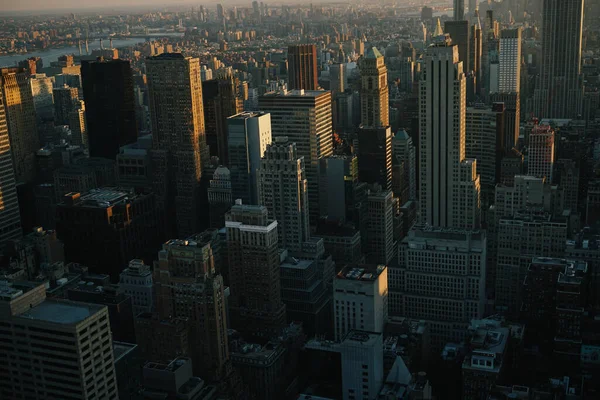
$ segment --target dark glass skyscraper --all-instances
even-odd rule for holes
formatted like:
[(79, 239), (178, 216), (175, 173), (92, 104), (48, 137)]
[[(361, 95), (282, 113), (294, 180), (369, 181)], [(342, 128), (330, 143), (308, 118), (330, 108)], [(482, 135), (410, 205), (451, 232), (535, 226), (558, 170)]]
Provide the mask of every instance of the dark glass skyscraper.
[(288, 63), (289, 89), (295, 89), (316, 90), (318, 86), (317, 77), (318, 79), (317, 65), (316, 46), (312, 44), (308, 44), (306, 45), (294, 45), (288, 47)]
[(83, 62), (81, 69), (83, 91), (86, 107), (89, 147), (90, 156), (115, 159), (121, 146), (135, 142), (137, 138), (137, 126), (135, 114), (135, 102), (133, 86), (133, 77), (129, 61), (119, 60), (106, 61), (101, 59), (93, 62)]

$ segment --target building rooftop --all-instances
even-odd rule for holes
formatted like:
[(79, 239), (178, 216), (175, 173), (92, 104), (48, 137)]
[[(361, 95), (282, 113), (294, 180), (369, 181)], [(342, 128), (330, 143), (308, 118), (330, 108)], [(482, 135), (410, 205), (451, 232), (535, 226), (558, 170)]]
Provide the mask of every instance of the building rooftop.
[(280, 264), (280, 268), (284, 268), (293, 269), (303, 270), (308, 268), (313, 264), (314, 260), (299, 259), (290, 256), (286, 258), (284, 262)]
[(409, 231), (407, 236), (403, 239), (402, 243), (406, 243), (410, 248), (436, 249), (450, 251), (456, 251), (463, 252), (467, 251), (480, 252), (484, 250), (483, 242), (486, 237), (485, 231), (448, 228), (442, 228), (419, 225), (415, 225), (415, 227)]
[(360, 331), (350, 331), (344, 338), (342, 341), (342, 345), (354, 345), (367, 346), (371, 347), (375, 345), (378, 339), (383, 335), (379, 333)]
[(143, 196), (135, 193), (132, 189), (111, 187), (106, 187), (104, 188), (93, 189), (88, 192), (83, 194), (76, 192), (67, 193), (64, 197), (63, 204), (79, 207), (102, 208), (107, 208)]
[(47, 299), (46, 300), (28, 311), (17, 316), (19, 318), (23, 318), (31, 320), (36, 320), (65, 325), (71, 325), (78, 324), (101, 310), (103, 306), (99, 305), (69, 301), (59, 301)]
[(263, 98), (270, 97), (318, 97), (325, 94), (329, 94), (329, 91), (321, 90), (313, 90), (297, 89), (292, 90), (283, 90), (268, 92), (262, 96)]
[(365, 264), (348, 264), (337, 274), (336, 279), (352, 280), (361, 281), (375, 281), (383, 271), (387, 268), (385, 265)]
[(245, 120), (245, 119), (257, 117), (269, 114), (269, 113), (264, 112), (260, 111), (245, 111), (231, 116), (226, 119), (231, 120)]
[(137, 344), (128, 343), (124, 342), (113, 341), (113, 349), (114, 361), (116, 364), (119, 360), (127, 355), (137, 348)]

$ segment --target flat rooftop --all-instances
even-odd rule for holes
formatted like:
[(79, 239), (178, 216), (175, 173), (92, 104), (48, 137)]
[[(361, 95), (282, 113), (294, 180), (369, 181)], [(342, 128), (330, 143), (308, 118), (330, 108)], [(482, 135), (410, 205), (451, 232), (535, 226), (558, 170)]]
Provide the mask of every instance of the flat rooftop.
[(120, 359), (124, 357), (136, 348), (137, 348), (137, 344), (122, 342), (113, 341), (113, 349), (114, 361), (115, 363), (119, 361)]
[(376, 281), (380, 274), (386, 269), (386, 265), (364, 264), (348, 264), (337, 274), (336, 279), (352, 280), (363, 281)]
[(67, 301), (59, 301), (48, 299), (28, 311), (17, 316), (17, 318), (22, 318), (66, 325), (71, 325), (79, 323), (98, 312), (105, 306), (92, 304)]
[(280, 268), (298, 269), (301, 270), (309, 268), (314, 261), (312, 260), (297, 259), (293, 257), (287, 257), (284, 262), (280, 264)]
[(345, 337), (342, 342), (342, 344), (351, 344), (365, 346), (373, 346), (382, 334), (378, 333), (359, 331), (350, 331)]

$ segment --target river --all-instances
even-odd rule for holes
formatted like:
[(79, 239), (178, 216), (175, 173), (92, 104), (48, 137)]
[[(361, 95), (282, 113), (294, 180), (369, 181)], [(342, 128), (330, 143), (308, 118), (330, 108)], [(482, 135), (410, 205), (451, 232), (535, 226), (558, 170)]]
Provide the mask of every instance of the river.
[[(67, 54), (79, 54), (79, 50), (77, 46), (72, 47), (52, 48), (47, 50), (35, 51), (23, 54), (17, 54), (0, 56), (0, 67), (9, 66), (15, 66), (20, 61), (32, 57), (38, 56), (42, 58), (44, 67), (48, 67), (52, 61), (57, 61), (59, 56)], [(113, 46), (117, 48), (129, 47), (143, 42), (147, 39), (139, 37), (141, 38), (113, 39)], [(98, 39), (92, 42), (89, 42), (88, 46), (90, 51), (101, 48)], [(103, 43), (105, 47), (109, 47), (109, 40), (104, 38)], [(82, 42), (82, 51), (85, 55), (85, 44)]]

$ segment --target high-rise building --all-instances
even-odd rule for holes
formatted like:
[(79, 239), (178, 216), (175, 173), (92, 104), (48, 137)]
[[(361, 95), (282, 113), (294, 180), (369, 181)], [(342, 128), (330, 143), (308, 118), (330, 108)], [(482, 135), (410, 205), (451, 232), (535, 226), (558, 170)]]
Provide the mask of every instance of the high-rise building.
[(112, 338), (107, 308), (99, 305), (47, 299), (45, 286), (30, 282), (8, 283), (3, 281), (0, 285), (0, 317), (3, 321), (0, 331), (3, 341), (1, 346), (0, 357), (4, 369), (0, 377), (0, 398), (13, 398), (17, 397), (75, 399), (104, 398), (118, 399), (114, 362)]
[(156, 296), (156, 308), (160, 318), (187, 318), (190, 323), (191, 340), (190, 345), (191, 355), (195, 369), (202, 378), (219, 379), (225, 375), (229, 358), (224, 287), (222, 275), (215, 273), (213, 253), (209, 242), (197, 241), (193, 235), (187, 240), (170, 240), (164, 244), (154, 268), (154, 285)]
[(498, 91), (504, 93), (520, 93), (521, 69), (521, 28), (515, 29), (506, 29), (501, 31), (499, 44), (500, 48), (499, 53), (499, 76)]
[(81, 68), (83, 94), (86, 105), (86, 116), (88, 124), (88, 135), (90, 156), (115, 159), (121, 146), (135, 142), (137, 137), (137, 121), (135, 115), (135, 107), (134, 84), (130, 62), (125, 60), (102, 60), (83, 62)]
[(0, 95), (2, 95), (4, 112), (7, 126), (15, 178), (17, 183), (30, 182), (35, 178), (36, 172), (35, 153), (40, 147), (36, 123), (36, 114), (32, 92), (29, 84), (28, 77), (24, 70), (15, 68), (1, 68), (0, 73)]
[[(444, 24), (444, 33), (450, 35), (452, 45), (458, 46), (458, 58), (463, 64), (463, 71), (466, 75), (470, 70), (471, 63), (470, 62), (470, 31), (469, 22), (462, 19), (451, 21), (446, 21)], [(457, 0), (461, 2), (465, 0)]]
[(329, 66), (330, 85), (330, 89), (334, 95), (337, 93), (343, 93), (345, 89), (346, 81), (346, 65), (342, 63), (334, 63)]
[(464, 19), (465, 15), (465, 0), (453, 0), (453, 17), (455, 21), (461, 21)]
[(238, 90), (239, 84), (239, 80), (229, 73), (219, 76), (215, 79), (202, 82), (202, 96), (204, 111), (204, 118), (206, 134), (206, 141), (211, 156), (218, 156), (221, 164), (225, 165), (229, 165), (228, 152), (228, 137), (227, 122), (228, 118), (237, 114), (243, 111), (243, 102)]
[(14, 239), (19, 239), (22, 235), (21, 222), (15, 176), (15, 171), (13, 165), (11, 146), (11, 141), (9, 135), (9, 131), (4, 104), (4, 99), (0, 95), (0, 203), (4, 205), (0, 210), (0, 248), (4, 248), (7, 242)]
[(351, 330), (358, 330), (377, 333), (382, 333), (388, 319), (388, 295), (387, 266), (383, 265), (357, 264), (350, 264), (341, 269), (333, 281), (334, 295), (333, 294), (335, 339), (340, 342)]
[(348, 400), (357, 399), (364, 400), (377, 398), (384, 381), (383, 368), (383, 334), (355, 330), (348, 333), (341, 343), (339, 347), (341, 355), (342, 373), (342, 386), (343, 400)]
[(241, 199), (244, 204), (258, 204), (258, 194), (257, 171), (260, 166), (260, 161), (272, 140), (271, 121), (271, 115), (263, 112), (245, 112), (227, 118), (229, 156), (228, 156), (231, 175), (232, 200)]
[(575, 161), (570, 159), (558, 159), (556, 163), (555, 174), (555, 181), (564, 192), (564, 201), (563, 205), (565, 210), (570, 210), (575, 214), (578, 210), (579, 181), (580, 179), (580, 170)]
[(581, 72), (582, 36), (584, 0), (544, 0), (542, 10), (542, 59), (540, 63), (540, 78), (534, 94), (534, 105), (536, 116), (540, 118), (575, 118), (582, 112), (583, 92), (583, 78)]
[(304, 157), (299, 157), (295, 143), (290, 143), (286, 137), (277, 137), (274, 143), (268, 145), (258, 171), (257, 176), (259, 187), (259, 204), (266, 207), (272, 220), (276, 220), (278, 224), (277, 229), (279, 237), (279, 246), (294, 252), (300, 251), (304, 242), (308, 240), (310, 235), (309, 226), (307, 182), (304, 167)]
[(367, 51), (360, 65), (361, 81), (361, 127), (368, 128), (387, 127), (389, 124), (389, 92), (387, 78), (387, 69), (385, 65), (384, 57), (374, 46)]
[(398, 249), (398, 266), (390, 266), (388, 270), (389, 292), (389, 315), (423, 319), (429, 321), (433, 347), (440, 350), (447, 341), (461, 342), (472, 319), (479, 319), (483, 316), (485, 300), (486, 240), (486, 232), (454, 229), (443, 229), (420, 226), (415, 226), (403, 240)]
[(54, 107), (54, 119), (56, 125), (69, 125), (70, 119), (70, 113), (75, 110), (79, 103), (79, 89), (75, 87), (67, 87), (62, 87), (53, 89)]
[(527, 163), (528, 167), (528, 175), (534, 176), (540, 178), (545, 178), (549, 181), (552, 181), (555, 152), (555, 134), (553, 129), (547, 125), (536, 125), (533, 129), (529, 136), (528, 159)]
[[(477, 14), (474, 23), (473, 22), (470, 29), (469, 48), (469, 70), (473, 73), (475, 81), (475, 94), (482, 94), (483, 81), (482, 83), (483, 75), (482, 60), (483, 50), (483, 33), (478, 13)], [(469, 93), (471, 96), (473, 93)]]
[(259, 334), (278, 333), (286, 322), (286, 309), (281, 297), (279, 246), (278, 242), (277, 221), (269, 220), (267, 207), (235, 204), (226, 216), (227, 242), (229, 269), (229, 278), (231, 294), (229, 304), (232, 328), (244, 332)]
[(496, 103), (490, 108), (484, 106), (468, 107), (466, 113), (466, 130), (465, 150), (467, 159), (477, 159), (477, 171), (480, 176), (482, 209), (487, 209), (494, 201), (495, 191), (495, 187), (500, 178), (500, 163), (504, 154), (504, 103)]
[(392, 152), (394, 157), (399, 161), (404, 163), (405, 174), (408, 178), (407, 183), (409, 189), (408, 192), (409, 194), (407, 199), (402, 199), (402, 201), (407, 200), (417, 200), (416, 162), (416, 150), (412, 139), (405, 130), (399, 130), (394, 136), (392, 142)]
[(318, 83), (317, 58), (316, 45), (311, 44), (291, 45), (288, 48), (288, 87), (293, 90), (295, 89), (314, 90), (318, 90)]
[(466, 135), (466, 82), (463, 70), (463, 64), (459, 59), (457, 46), (452, 45), (448, 36), (440, 36), (428, 50), (424, 62), (424, 69), (420, 84), (419, 109), (420, 131), (419, 148), (420, 152), (419, 163), (420, 178), (419, 185), (421, 216), (422, 223), (436, 227), (475, 228), (479, 227), (479, 177), (477, 173), (475, 160), (466, 159), (465, 145)]
[(79, 146), (83, 148), (89, 148), (89, 142), (87, 128), (87, 123), (85, 109), (85, 105), (84, 101), (79, 100), (76, 104), (74, 108), (69, 115), (69, 121), (68, 123), (71, 130), (71, 140), (72, 144)]
[(149, 253), (159, 245), (161, 237), (154, 194), (136, 194), (132, 191), (118, 190), (114, 188), (101, 188), (84, 194), (70, 193), (64, 196), (62, 203), (57, 206), (56, 217), (56, 225), (59, 238), (64, 242), (66, 259), (88, 266), (91, 272), (108, 274), (113, 282), (118, 281), (120, 272), (127, 266), (130, 260), (137, 258), (152, 259), (153, 255)]
[(39, 120), (51, 120), (53, 113), (53, 85), (52, 78), (42, 73), (31, 75), (29, 79), (36, 113)]
[(166, 53), (148, 58), (146, 62), (153, 144), (152, 152), (154, 187), (159, 208), (163, 211), (167, 232), (177, 232), (181, 238), (199, 232), (200, 218), (199, 204), (200, 200), (200, 184), (203, 166), (209, 163), (205, 137), (201, 81), (199, 73), (200, 65), (198, 58), (186, 57), (179, 53)]
[(384, 191), (376, 192), (368, 194), (368, 217), (366, 235), (366, 259), (368, 263), (387, 265), (393, 258), (395, 254), (394, 225), (394, 201), (392, 191)]
[(506, 152), (510, 152), (517, 145), (520, 133), (520, 122), (521, 108), (520, 93), (516, 92), (506, 93), (494, 92), (496, 93), (490, 93), (490, 103), (504, 103), (505, 107), (505, 121), (504, 146)]
[(540, 213), (525, 211), (516, 213), (511, 217), (504, 217), (499, 219), (497, 230), (497, 253), (495, 291), (495, 310), (513, 318), (518, 317), (522, 298), (523, 283), (527, 273), (527, 269), (533, 257), (563, 257), (566, 245), (567, 233), (567, 222), (560, 219), (555, 219), (549, 214), (544, 212)]
[(358, 177), (361, 182), (372, 184), (378, 184), (385, 190), (390, 190), (392, 186), (392, 141), (393, 138), (390, 126), (373, 128), (369, 127), (361, 127), (358, 131), (358, 147), (357, 151), (358, 161)]
[(129, 266), (121, 272), (118, 287), (118, 293), (123, 293), (131, 298), (134, 316), (144, 313), (152, 312), (154, 307), (154, 294), (152, 274), (150, 266), (146, 265), (143, 260), (138, 259), (134, 259), (129, 262)]
[(210, 227), (213, 228), (219, 229), (225, 226), (225, 214), (231, 207), (233, 203), (231, 183), (231, 176), (230, 172), (226, 167), (220, 166), (214, 172), (208, 188), (208, 198), (210, 213)]
[(319, 217), (320, 197), (321, 189), (319, 181), (319, 175), (320, 159), (331, 156), (333, 152), (332, 123), (331, 95), (330, 91), (315, 91), (299, 90), (283, 91), (267, 93), (259, 98), (259, 109), (271, 113), (272, 138), (285, 136), (297, 146), (298, 156), (304, 157), (306, 176), (308, 183), (309, 209), (311, 223), (316, 223)]

